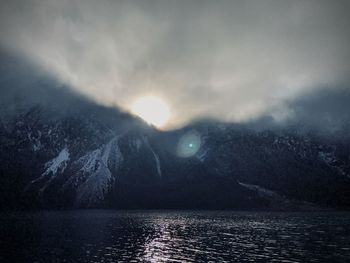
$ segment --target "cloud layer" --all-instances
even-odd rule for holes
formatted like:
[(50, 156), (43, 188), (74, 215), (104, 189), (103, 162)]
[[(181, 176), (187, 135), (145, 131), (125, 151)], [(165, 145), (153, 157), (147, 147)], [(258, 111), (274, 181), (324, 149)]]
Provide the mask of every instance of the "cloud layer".
[(286, 102), (296, 97), (324, 87), (331, 89), (338, 86), (347, 86), (350, 74), (350, 21), (348, 1), (324, 1), (320, 0), (290, 1), (269, 0), (213, 1), (102, 1), (85, 0), (41, 1), (30, 0), (25, 2), (10, 1), (1, 4), (0, 23), (1, 45), (28, 58), (41, 68), (80, 92), (103, 104), (109, 105), (116, 104), (127, 110), (137, 97), (152, 94), (162, 97), (169, 105), (173, 116), (169, 128), (182, 125), (196, 118), (211, 117), (227, 121), (247, 120), (269, 113), (279, 122), (293, 115)]

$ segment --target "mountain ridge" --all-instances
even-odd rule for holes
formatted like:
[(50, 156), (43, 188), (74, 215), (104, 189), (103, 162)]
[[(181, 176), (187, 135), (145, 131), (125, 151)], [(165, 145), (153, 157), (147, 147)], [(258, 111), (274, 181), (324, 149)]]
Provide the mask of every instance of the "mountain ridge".
[(197, 120), (186, 126), (173, 131), (159, 131), (136, 117), (115, 107), (102, 106), (76, 93), (66, 85), (58, 82), (28, 63), (0, 50), (0, 56), (4, 58), (0, 63), (1, 88), (0, 143), (0, 208), (5, 209), (26, 209), (92, 207), (121, 208), (199, 208), (222, 209), (297, 209), (316, 206), (350, 209), (350, 139), (344, 125), (337, 127), (337, 133), (314, 132), (315, 126), (306, 127), (295, 122), (281, 125), (271, 125), (271, 119), (267, 120), (264, 116), (259, 120), (243, 123), (225, 123), (214, 120)]
[[(121, 133), (107, 128), (92, 117), (84, 115), (65, 118), (58, 122), (41, 115), (41, 110), (34, 106), (25, 114), (19, 114), (12, 125), (5, 125), (13, 128), (9, 131), (2, 129), (1, 157), (20, 155), (30, 158), (16, 159), (4, 158), (1, 168), (3, 181), (7, 173), (16, 173), (22, 183), (18, 190), (19, 196), (13, 198), (12, 202), (15, 207), (27, 206), (36, 208), (65, 207), (129, 207), (141, 208), (145, 207), (158, 208), (176, 207), (211, 208), (246, 208), (285, 209), (301, 207), (308, 202), (318, 206), (348, 208), (349, 202), (350, 170), (348, 144), (331, 144), (320, 142), (318, 138), (297, 135), (287, 131), (282, 134), (271, 131), (255, 131), (247, 128), (237, 129), (237, 125), (208, 123), (207, 125), (191, 126), (175, 131), (161, 132), (140, 124)], [(178, 155), (177, 149), (182, 137), (194, 132), (200, 137), (201, 146), (193, 155), (185, 158)], [(9, 181), (3, 188), (3, 193), (7, 193), (13, 186)], [(12, 171), (7, 171), (12, 167), (17, 167)], [(130, 199), (123, 204), (125, 197)], [(86, 122), (91, 126), (87, 130)], [(149, 206), (144, 200), (149, 200)]]

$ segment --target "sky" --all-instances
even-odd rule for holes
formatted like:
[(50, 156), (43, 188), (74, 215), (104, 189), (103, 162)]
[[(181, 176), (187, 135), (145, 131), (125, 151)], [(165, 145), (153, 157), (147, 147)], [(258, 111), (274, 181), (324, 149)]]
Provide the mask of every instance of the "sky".
[[(284, 122), (299, 113), (291, 105), (291, 101), (309, 96), (315, 94), (333, 91), (349, 94), (350, 58), (350, 1), (301, 0), (289, 1), (285, 0), (199, 1), (187, 0), (159, 1), (152, 0), (134, 1), (79, 0), (71, 1), (37, 0), (19, 1), (1, 1), (0, 18), (0, 47), (30, 61), (44, 72), (53, 76), (76, 91), (103, 105), (116, 105), (127, 111), (138, 98), (151, 95), (159, 97), (169, 106), (171, 117), (167, 128), (179, 127), (199, 118), (214, 118), (224, 121), (246, 121), (269, 114), (276, 122)], [(337, 105), (337, 100), (330, 103)], [(321, 96), (326, 104), (327, 99)]]

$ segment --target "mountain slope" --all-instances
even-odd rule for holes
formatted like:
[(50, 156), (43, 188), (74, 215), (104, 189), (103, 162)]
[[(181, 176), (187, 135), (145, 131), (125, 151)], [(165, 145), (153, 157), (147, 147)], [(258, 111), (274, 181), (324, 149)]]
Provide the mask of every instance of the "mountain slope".
[[(143, 208), (171, 207), (182, 208), (190, 207), (207, 208), (260, 208), (293, 209), (307, 202), (330, 207), (349, 207), (350, 196), (349, 161), (350, 154), (345, 142), (327, 142), (310, 136), (268, 131), (260, 132), (232, 125), (209, 123), (198, 125), (171, 132), (160, 132), (146, 126), (138, 125), (124, 131), (105, 128), (105, 124), (99, 122), (88, 116), (66, 117), (53, 121), (42, 114), (37, 107), (15, 117), (12, 122), (5, 123), (7, 129), (2, 128), (1, 145), (1, 180), (3, 199), (12, 206), (51, 207), (98, 207)], [(193, 131), (199, 136), (202, 145), (194, 155), (185, 158), (178, 155), (177, 149), (182, 137)], [(8, 174), (12, 174), (19, 181), (9, 181)], [(16, 195), (11, 197), (5, 196), (15, 189)], [(1, 206), (6, 207), (5, 201)]]
[(34, 67), (10, 56), (0, 61), (0, 87), (1, 91), (0, 134), (0, 207), (5, 209), (24, 208), (89, 207), (138, 208), (178, 208), (295, 209), (310, 203), (320, 206), (350, 208), (350, 142), (345, 130), (332, 139), (329, 135), (320, 136), (314, 132), (305, 132), (302, 126), (257, 129), (241, 124), (227, 124), (210, 121), (197, 122), (178, 130), (163, 132), (158, 131), (136, 118), (116, 108), (101, 106), (75, 93), (66, 86), (39, 72), (35, 72)]

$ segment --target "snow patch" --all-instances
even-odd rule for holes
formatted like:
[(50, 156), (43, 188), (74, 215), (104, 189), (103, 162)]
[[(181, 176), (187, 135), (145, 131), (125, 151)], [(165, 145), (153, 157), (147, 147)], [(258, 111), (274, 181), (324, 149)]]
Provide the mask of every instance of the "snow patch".
[(139, 150), (142, 144), (141, 140), (140, 139), (136, 139), (135, 141), (136, 149)]
[(47, 170), (41, 175), (44, 176), (48, 175), (55, 176), (56, 174), (60, 169), (61, 174), (62, 173), (63, 173), (65, 169), (70, 158), (68, 157), (70, 156), (69, 151), (67, 147), (65, 147), (58, 155), (57, 157), (51, 160), (45, 164), (45, 168)]
[(118, 136), (106, 144), (95, 150), (88, 153), (77, 160), (73, 165), (78, 171), (64, 184), (63, 189), (70, 187), (76, 188), (76, 199), (75, 204), (78, 206), (93, 206), (101, 203), (112, 184), (113, 177), (112, 174), (118, 170), (124, 159), (118, 144)]
[(159, 156), (156, 154), (151, 146), (148, 141), (147, 138), (143, 137), (145, 138), (143, 138), (145, 143), (151, 151), (155, 159), (157, 172), (160, 178), (161, 176), (162, 178), (162, 173), (161, 169)]
[(319, 158), (325, 162), (329, 165), (336, 160), (336, 159), (333, 152), (326, 152), (320, 151), (318, 154)]
[(343, 165), (337, 165), (337, 159), (334, 152), (329, 152), (319, 151), (318, 155), (319, 159), (320, 159), (325, 162), (328, 166), (333, 168), (335, 169), (343, 176), (350, 178), (350, 174), (346, 173), (344, 169)]
[(208, 151), (208, 149), (207, 149), (203, 151), (198, 154), (197, 153), (197, 158), (202, 162), (204, 162), (206, 158)]
[(41, 141), (40, 141), (42, 134), (40, 131), (37, 131), (38, 135), (37, 137), (33, 136), (32, 132), (29, 132), (27, 136), (29, 140), (32, 144), (32, 148), (34, 152), (39, 151), (42, 147)]
[(39, 182), (40, 182), (46, 178), (49, 177), (49, 179), (48, 179), (40, 190), (40, 192), (42, 192), (49, 186), (52, 181), (57, 175), (58, 172), (63, 173), (65, 170), (70, 159), (69, 149), (66, 146), (58, 155), (58, 156), (51, 160), (47, 162), (44, 166), (45, 170), (41, 175), (40, 177), (30, 182), (33, 184)]
[(154, 152), (152, 148), (151, 149), (153, 154), (156, 162), (157, 174), (158, 172), (159, 177), (162, 177), (162, 171), (161, 173), (160, 163), (159, 156)]
[(275, 197), (280, 198), (280, 195), (268, 189), (262, 187), (258, 185), (250, 184), (239, 182), (238, 183), (238, 184), (252, 191), (253, 191), (257, 192), (260, 196), (265, 197), (263, 196), (271, 197)]

